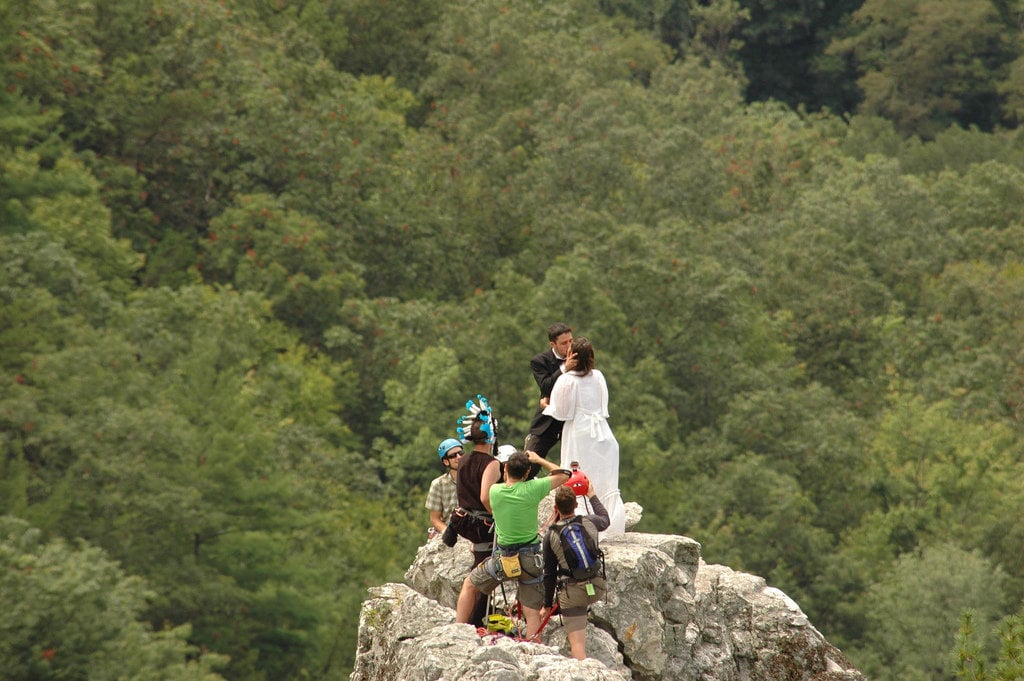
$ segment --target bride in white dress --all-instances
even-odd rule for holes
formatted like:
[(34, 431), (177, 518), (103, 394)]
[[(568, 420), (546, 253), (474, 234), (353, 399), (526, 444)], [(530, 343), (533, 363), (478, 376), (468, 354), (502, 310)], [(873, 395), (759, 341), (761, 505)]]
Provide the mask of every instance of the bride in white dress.
[[(594, 350), (588, 339), (581, 337), (573, 339), (566, 361), (566, 371), (557, 379), (544, 413), (564, 422), (561, 438), (561, 467), (568, 470), (573, 462), (578, 462), (580, 470), (588, 477), (591, 485), (609, 513), (611, 524), (600, 536), (614, 536), (625, 532), (625, 513), (618, 485), (619, 469), (619, 446), (608, 423), (608, 391), (604, 375), (594, 367)], [(578, 509), (578, 513), (587, 514), (587, 509)]]

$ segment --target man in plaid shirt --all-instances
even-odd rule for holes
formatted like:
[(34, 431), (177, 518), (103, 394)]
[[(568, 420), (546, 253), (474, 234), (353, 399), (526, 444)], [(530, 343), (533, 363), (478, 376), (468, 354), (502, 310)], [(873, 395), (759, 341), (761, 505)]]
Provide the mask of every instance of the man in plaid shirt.
[(459, 440), (450, 438), (441, 442), (438, 448), (438, 455), (445, 472), (432, 481), (429, 488), (425, 504), (430, 513), (431, 528), (427, 531), (430, 538), (443, 534), (453, 510), (458, 506), (456, 481), (459, 459), (463, 454), (463, 446)]

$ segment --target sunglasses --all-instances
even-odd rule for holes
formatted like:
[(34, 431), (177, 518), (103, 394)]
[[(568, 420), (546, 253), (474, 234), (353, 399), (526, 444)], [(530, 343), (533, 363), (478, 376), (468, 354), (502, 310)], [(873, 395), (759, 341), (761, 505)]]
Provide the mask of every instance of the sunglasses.
[(446, 459), (450, 460), (454, 459), (463, 455), (465, 453), (461, 450), (452, 453), (445, 456)]

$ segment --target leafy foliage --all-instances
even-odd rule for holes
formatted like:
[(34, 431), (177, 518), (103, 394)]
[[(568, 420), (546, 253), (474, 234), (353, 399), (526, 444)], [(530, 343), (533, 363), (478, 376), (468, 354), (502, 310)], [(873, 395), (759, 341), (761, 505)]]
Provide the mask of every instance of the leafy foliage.
[(6, 516), (0, 518), (0, 600), (6, 616), (0, 628), (4, 642), (0, 649), (0, 662), (11, 680), (81, 678), (114, 681), (118, 679), (151, 677), (179, 681), (212, 681), (223, 678), (214, 672), (226, 662), (223, 657), (200, 651), (186, 643), (191, 631), (188, 624), (155, 632), (138, 618), (152, 595), (140, 578), (129, 576), (101, 550), (87, 545), (71, 546), (61, 539), (45, 541), (42, 533), (21, 520)]
[(967, 610), (963, 615), (957, 641), (956, 662), (956, 671), (958, 678), (974, 681), (1006, 681), (1020, 677), (1024, 670), (1022, 655), (1024, 648), (1024, 624), (1019, 614), (1008, 617), (999, 625), (996, 631), (999, 641), (999, 651), (992, 672), (988, 674), (984, 659), (981, 655), (984, 636), (979, 640), (977, 628), (977, 617), (975, 611)]
[(977, 625), (986, 629), (993, 626), (1001, 607), (1000, 571), (978, 556), (949, 545), (925, 547), (920, 554), (906, 555), (898, 560), (892, 572), (871, 588), (867, 594), (872, 630), (868, 637), (876, 653), (865, 658), (864, 673), (880, 679), (931, 678), (951, 675), (953, 646), (960, 613), (972, 609)]
[(886, 115), (904, 132), (931, 137), (954, 122), (966, 127), (971, 123), (989, 131), (1001, 122), (1000, 95), (1002, 70), (1020, 52), (1017, 42), (1009, 33), (996, 4), (985, 0), (946, 2), (910, 2), (887, 0), (868, 0), (853, 13), (853, 35), (835, 42), (829, 49), (834, 53), (851, 54), (861, 73), (858, 84), (864, 94), (861, 111)]
[[(981, 635), (1005, 618), (1003, 651), (961, 636), (961, 674), (1011, 673), (1021, 647), (1013, 618), (1024, 591), (1021, 545), (1022, 281), (1024, 146), (1014, 124), (1020, 91), (1014, 3), (579, 2), (554, 3), (176, 0), (0, 2), (0, 125), (0, 500), (7, 560), (61, 566), (52, 573), (11, 571), (2, 593), (12, 618), (6, 666), (24, 678), (114, 677), (105, 659), (122, 659), (137, 676), (250, 679), (345, 678), (354, 655), (358, 608), (368, 586), (402, 577), (427, 524), (422, 495), (438, 470), (435, 452), (469, 397), (485, 393), (497, 411), (502, 441), (520, 444), (538, 402), (527, 360), (547, 346), (546, 325), (561, 319), (592, 341), (611, 390), (612, 423), (623, 450), (621, 490), (645, 509), (641, 531), (687, 533), (702, 542), (705, 558), (761, 574), (796, 598), (823, 632), (878, 678), (931, 678), (953, 674), (956, 624), (968, 608)], [(64, 592), (96, 626), (87, 626), (52, 599), (36, 614), (26, 599)], [(862, 113), (840, 118), (817, 105), (854, 102), (862, 88)], [(62, 571), (83, 577), (87, 593), (53, 577)], [(43, 640), (51, 627), (75, 647), (62, 649)]]

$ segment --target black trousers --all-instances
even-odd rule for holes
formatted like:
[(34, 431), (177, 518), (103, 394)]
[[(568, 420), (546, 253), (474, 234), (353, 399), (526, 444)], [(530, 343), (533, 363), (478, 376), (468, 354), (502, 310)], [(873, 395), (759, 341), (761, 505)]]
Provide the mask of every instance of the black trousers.
[[(488, 606), (489, 596), (479, 592), (470, 617), (470, 623), (478, 628), (482, 627), (486, 627), (486, 619)], [(471, 570), (482, 562), (490, 557), (492, 552), (488, 551), (473, 551), (473, 564)]]
[[(561, 428), (550, 428), (539, 436), (532, 433), (527, 434), (524, 444), (524, 450), (532, 450), (542, 457), (548, 460), (548, 455), (553, 447), (560, 442)], [(531, 464), (527, 479), (533, 479), (539, 472), (541, 468), (539, 464)]]

